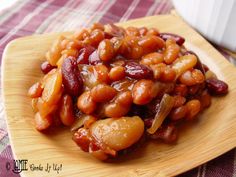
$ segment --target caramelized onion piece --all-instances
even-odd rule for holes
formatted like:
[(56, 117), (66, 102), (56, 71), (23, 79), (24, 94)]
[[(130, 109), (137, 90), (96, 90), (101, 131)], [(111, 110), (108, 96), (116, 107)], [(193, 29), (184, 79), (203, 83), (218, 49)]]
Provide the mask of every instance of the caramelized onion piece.
[(137, 116), (132, 117), (111, 118), (96, 121), (90, 128), (90, 131), (91, 135), (96, 141), (100, 148), (101, 147), (106, 146), (113, 150), (117, 151), (128, 148), (129, 147), (140, 139), (143, 133), (144, 129), (144, 124), (141, 118)]
[(151, 127), (148, 129), (147, 130), (148, 133), (153, 134), (156, 132), (163, 122), (167, 116), (170, 112), (172, 108), (173, 107), (175, 102), (174, 97), (171, 96), (167, 94), (164, 94), (160, 103), (160, 105), (155, 116)]

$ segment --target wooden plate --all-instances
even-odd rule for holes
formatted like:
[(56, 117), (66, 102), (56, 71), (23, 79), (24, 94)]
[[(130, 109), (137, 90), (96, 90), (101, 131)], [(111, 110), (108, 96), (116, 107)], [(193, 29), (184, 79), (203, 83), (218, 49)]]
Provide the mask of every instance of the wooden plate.
[[(182, 127), (177, 145), (168, 145), (157, 142), (151, 142), (137, 151), (112, 163), (106, 163), (98, 161), (86, 153), (80, 151), (71, 139), (71, 135), (69, 130), (63, 129), (48, 135), (42, 134), (35, 130), (33, 123), (33, 114), (30, 104), (30, 100), (26, 95), (28, 88), (42, 76), (39, 67), (44, 58), (45, 53), (58, 34), (48, 34), (31, 36), (17, 39), (8, 44), (5, 50), (3, 58), (3, 87), (6, 113), (11, 142), (16, 159), (28, 159), (28, 170), (23, 173), (27, 176), (53, 176), (57, 175), (66, 176), (150, 176), (171, 176), (179, 174), (210, 160), (228, 151), (236, 146), (236, 113), (235, 109), (236, 105), (236, 69), (202, 37), (177, 17), (169, 15), (165, 16), (154, 16), (130, 21), (120, 24), (123, 26), (137, 26), (158, 27), (160, 31), (171, 32), (179, 34), (186, 38), (186, 47), (197, 53), (202, 61), (210, 67), (218, 76), (229, 84), (230, 91), (228, 95), (223, 97), (215, 98), (213, 100), (212, 106), (208, 109), (200, 116), (198, 121), (190, 123), (186, 126)], [(45, 169), (48, 162), (49, 165), (58, 164), (63, 164), (58, 175), (55, 170), (48, 173), (45, 171), (32, 171), (29, 165), (37, 165), (41, 164)]]

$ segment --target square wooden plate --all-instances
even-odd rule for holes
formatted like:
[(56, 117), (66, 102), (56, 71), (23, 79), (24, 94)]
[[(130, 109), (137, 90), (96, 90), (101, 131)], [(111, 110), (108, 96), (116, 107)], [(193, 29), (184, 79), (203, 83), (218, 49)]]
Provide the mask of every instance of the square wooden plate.
[(5, 50), (3, 58), (3, 82), (4, 100), (12, 148), (17, 159), (28, 159), (28, 165), (32, 164), (45, 166), (52, 163), (62, 164), (62, 169), (58, 175), (54, 170), (49, 173), (42, 171), (33, 171), (29, 170), (24, 172), (25, 176), (120, 176), (171, 176), (179, 174), (210, 160), (228, 151), (236, 146), (236, 113), (235, 109), (236, 105), (236, 69), (202, 37), (179, 18), (171, 15), (155, 16), (138, 19), (119, 24), (123, 26), (137, 26), (156, 27), (164, 32), (173, 32), (185, 37), (186, 41), (185, 45), (188, 49), (192, 50), (198, 54), (203, 63), (207, 64), (217, 75), (221, 79), (225, 81), (229, 84), (229, 94), (223, 97), (214, 98), (212, 106), (199, 116), (199, 120), (191, 123), (181, 128), (178, 143), (175, 145), (169, 145), (153, 142), (148, 143), (137, 151), (112, 163), (106, 163), (98, 161), (80, 150), (71, 139), (71, 135), (69, 130), (63, 129), (49, 135), (42, 134), (35, 130), (33, 123), (33, 114), (30, 104), (30, 100), (26, 95), (28, 88), (42, 76), (39, 67), (43, 60), (46, 51), (59, 34), (50, 34), (36, 35), (17, 39), (9, 43)]

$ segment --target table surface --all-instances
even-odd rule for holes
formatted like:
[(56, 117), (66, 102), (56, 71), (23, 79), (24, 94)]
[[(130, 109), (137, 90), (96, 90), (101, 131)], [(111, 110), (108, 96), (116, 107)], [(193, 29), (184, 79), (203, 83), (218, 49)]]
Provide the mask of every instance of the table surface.
[[(16, 38), (33, 34), (39, 34), (49, 32), (55, 32), (72, 30), (76, 30), (83, 26), (88, 26), (94, 22), (109, 23), (123, 21), (130, 19), (159, 14), (168, 14), (173, 8), (172, 3), (168, 0), (95, 0), (91, 1), (87, 0), (13, 0), (9, 1), (3, 0), (0, 10), (0, 59), (2, 59), (3, 50), (8, 42)], [(230, 177), (236, 176), (236, 149), (234, 149), (211, 161), (181, 175), (179, 176), (202, 177), (206, 176), (213, 177), (211, 176), (223, 177), (221, 176)], [(9, 176), (20, 176), (12, 172), (6, 171), (6, 164), (13, 161), (13, 157), (8, 135), (7, 128), (3, 106), (2, 95), (0, 98), (0, 177)], [(231, 62), (235, 64), (235, 59), (226, 53), (221, 48), (216, 46), (217, 49)], [(0, 85), (1, 90), (2, 85)]]

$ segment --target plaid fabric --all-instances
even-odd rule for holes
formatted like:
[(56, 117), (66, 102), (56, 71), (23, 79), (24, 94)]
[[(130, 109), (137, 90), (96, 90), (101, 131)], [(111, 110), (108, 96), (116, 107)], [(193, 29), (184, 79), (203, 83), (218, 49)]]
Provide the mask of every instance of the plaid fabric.
[[(152, 15), (169, 13), (173, 6), (169, 0), (99, 0), (91, 0), (93, 1), (85, 0), (20, 0), (12, 6), (0, 12), (0, 58), (2, 58), (2, 54), (5, 47), (8, 42), (16, 38), (23, 36), (30, 35), (34, 33), (41, 33), (74, 30), (79, 28), (82, 26), (87, 26), (95, 22), (109, 23), (112, 22), (125, 21), (129, 19)], [(221, 176), (229, 177), (236, 176), (236, 150), (231, 150), (231, 151), (207, 163), (179, 176), (194, 177), (223, 177)], [(6, 169), (6, 163), (12, 161), (13, 157), (11, 148), (9, 142), (3, 108), (2, 98), (0, 98), (0, 172), (0, 176), (10, 176), (6, 174), (3, 169)], [(225, 55), (231, 62), (236, 62), (230, 56), (224, 53), (222, 49), (217, 47), (217, 49)]]

